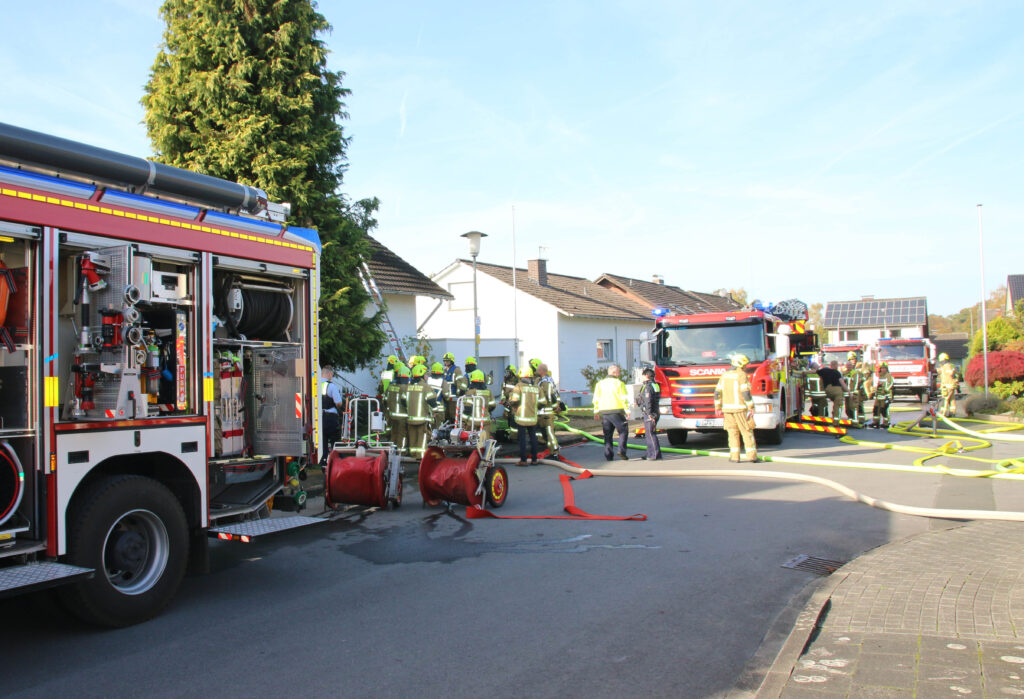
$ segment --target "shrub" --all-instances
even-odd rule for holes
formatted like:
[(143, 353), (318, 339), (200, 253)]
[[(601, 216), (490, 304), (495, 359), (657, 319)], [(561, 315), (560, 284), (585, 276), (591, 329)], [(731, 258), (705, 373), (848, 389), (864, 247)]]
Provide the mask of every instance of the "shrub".
[(1017, 398), (1017, 399), (1007, 402), (1006, 407), (1017, 417), (1024, 415), (1024, 398)]
[(581, 373), (587, 381), (592, 392), (596, 384), (596, 383), (607, 376), (607, 367), (595, 367), (591, 365), (588, 365), (580, 370)]
[[(988, 377), (990, 382), (1000, 381), (1005, 383), (1024, 379), (1024, 353), (1011, 351), (996, 351), (987, 353), (988, 361)], [(982, 386), (984, 382), (984, 355), (978, 354), (971, 358), (964, 376), (970, 386)]]
[(970, 416), (976, 414), (997, 414), (1005, 411), (1007, 406), (1001, 399), (993, 395), (977, 394), (968, 397), (963, 405), (966, 415)]
[[(1022, 327), (1015, 319), (999, 316), (988, 322), (986, 326), (986, 333), (989, 352), (1005, 349), (1007, 344), (1013, 341), (1022, 339)], [(968, 355), (972, 357), (981, 352), (983, 343), (983, 334), (979, 328), (972, 340)]]
[(999, 397), (1005, 400), (1010, 399), (1014, 399), (1024, 393), (1024, 381), (1018, 380), (1006, 382), (996, 380), (991, 387), (990, 391)]

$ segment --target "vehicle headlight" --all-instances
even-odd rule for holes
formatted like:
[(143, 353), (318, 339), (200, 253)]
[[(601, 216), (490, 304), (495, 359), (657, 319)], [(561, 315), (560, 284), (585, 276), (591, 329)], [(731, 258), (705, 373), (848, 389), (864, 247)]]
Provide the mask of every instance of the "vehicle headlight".
[(769, 403), (760, 403), (755, 405), (755, 413), (773, 413), (773, 405)]

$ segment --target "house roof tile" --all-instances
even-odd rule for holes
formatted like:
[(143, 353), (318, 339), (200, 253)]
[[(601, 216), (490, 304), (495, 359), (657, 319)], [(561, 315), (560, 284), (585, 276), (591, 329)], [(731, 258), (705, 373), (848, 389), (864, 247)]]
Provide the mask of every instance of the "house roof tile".
[(1024, 299), (1024, 275), (1018, 274), (1014, 274), (1007, 277), (1007, 289), (1010, 299), (1010, 305), (1012, 309), (1016, 305), (1017, 301)]
[(450, 299), (454, 297), (425, 275), (374, 238), (369, 237), (372, 254), (367, 265), (381, 292), (385, 294), (401, 294), (423, 296), (441, 299)]
[(656, 307), (663, 307), (674, 313), (689, 314), (723, 311), (741, 308), (741, 305), (730, 298), (708, 293), (684, 290), (679, 287), (655, 282), (639, 280), (606, 273), (597, 279), (596, 283), (628, 296), (652, 309)]

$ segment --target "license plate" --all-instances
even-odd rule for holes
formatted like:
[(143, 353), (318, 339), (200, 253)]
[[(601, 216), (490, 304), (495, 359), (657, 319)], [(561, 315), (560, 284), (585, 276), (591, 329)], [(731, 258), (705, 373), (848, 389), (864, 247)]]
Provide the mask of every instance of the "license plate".
[(697, 419), (697, 427), (722, 427), (724, 423), (722, 418), (712, 418), (708, 419)]

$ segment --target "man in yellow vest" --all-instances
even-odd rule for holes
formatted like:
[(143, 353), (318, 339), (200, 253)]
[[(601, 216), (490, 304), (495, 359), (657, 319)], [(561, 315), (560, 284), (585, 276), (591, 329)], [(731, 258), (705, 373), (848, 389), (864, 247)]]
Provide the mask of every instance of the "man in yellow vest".
[(424, 382), (424, 378), (427, 372), (427, 366), (421, 363), (412, 367), (410, 383), (406, 388), (406, 404), (407, 408), (406, 425), (407, 442), (410, 455), (416, 458), (421, 458), (426, 448), (433, 416), (430, 403), (433, 393), (429, 385)]
[(614, 459), (613, 434), (618, 433), (618, 452), (621, 459), (628, 460), (627, 451), (628, 425), (626, 417), (629, 410), (629, 398), (624, 384), (620, 379), (620, 368), (615, 364), (608, 366), (607, 377), (599, 381), (594, 388), (593, 404), (594, 418), (601, 421), (604, 440), (604, 451), (606, 460), (610, 461)]
[(742, 437), (744, 452), (742, 462), (757, 462), (756, 445), (753, 432), (754, 405), (751, 394), (749, 380), (744, 368), (749, 362), (749, 358), (742, 354), (735, 354), (731, 359), (733, 369), (724, 373), (719, 379), (714, 392), (714, 401), (715, 411), (723, 415), (724, 426), (727, 431), (731, 462), (740, 462), (740, 442)]
[(533, 370), (527, 365), (522, 368), (519, 373), (520, 380), (513, 390), (508, 402), (513, 408), (517, 425), (520, 459), (516, 466), (526, 466), (527, 441), (529, 441), (531, 464), (536, 466), (538, 449), (537, 434), (537, 422), (542, 399), (538, 387), (533, 384)]

